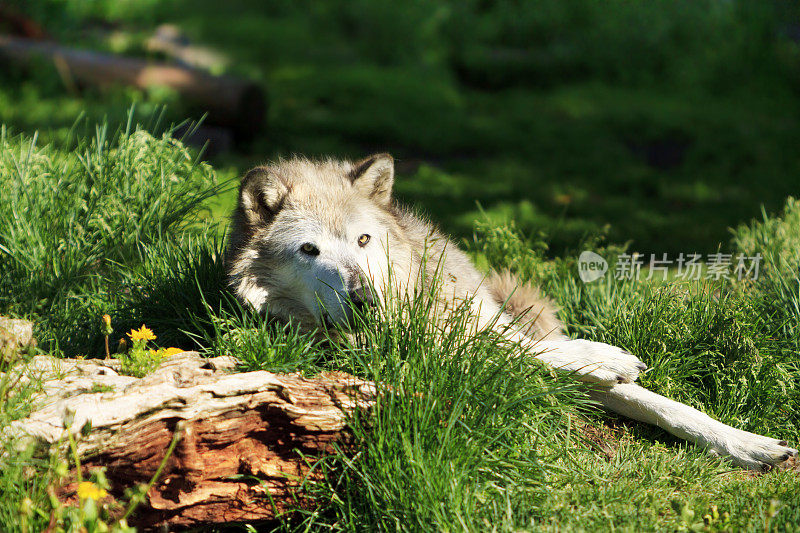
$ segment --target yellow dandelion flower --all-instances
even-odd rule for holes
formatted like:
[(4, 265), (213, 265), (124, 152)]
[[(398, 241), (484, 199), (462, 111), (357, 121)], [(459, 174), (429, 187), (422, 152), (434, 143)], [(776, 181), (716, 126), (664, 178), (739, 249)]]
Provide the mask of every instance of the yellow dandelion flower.
[(139, 330), (132, 329), (128, 335), (133, 341), (137, 341), (142, 340), (147, 341), (154, 340), (157, 338), (152, 331), (143, 324)]
[(99, 487), (94, 483), (89, 481), (84, 481), (79, 484), (77, 491), (78, 497), (83, 500), (88, 499), (99, 500), (106, 496), (107, 496), (107, 491)]
[(152, 357), (157, 358), (164, 358), (186, 351), (180, 348), (170, 347), (169, 348), (149, 349), (148, 352)]

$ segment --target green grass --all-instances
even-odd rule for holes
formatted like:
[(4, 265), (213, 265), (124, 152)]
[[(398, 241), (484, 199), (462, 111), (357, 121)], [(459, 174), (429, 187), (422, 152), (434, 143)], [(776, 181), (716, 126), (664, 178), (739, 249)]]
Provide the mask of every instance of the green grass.
[[(401, 12), (391, 2), (133, 1), (26, 0), (10, 2), (64, 42), (93, 49), (157, 58), (142, 45), (155, 24), (168, 21), (230, 57), (218, 70), (255, 79), (270, 93), (268, 124), (251, 143), (201, 164), (196, 152), (169, 138), (171, 125), (202, 114), (164, 90), (88, 89), (77, 94), (52, 66), (39, 61), (24, 69), (0, 68), (0, 187), (0, 313), (36, 319), (40, 349), (58, 355), (102, 356), (101, 314), (112, 315), (112, 346), (132, 328), (148, 324), (159, 344), (239, 357), (250, 370), (294, 371), (344, 370), (382, 383), (388, 388), (371, 416), (351, 420), (359, 453), (324, 459), (325, 482), (307, 487), (320, 505), (285, 520), (285, 530), (533, 531), (795, 531), (800, 520), (800, 482), (793, 471), (752, 476), (652, 428), (595, 411), (580, 387), (510, 354), (511, 348), (486, 335), (467, 335), (455, 317), (449, 331), (432, 330), (424, 299), (367, 319), (363, 335), (351, 343), (328, 341), (254, 316), (234, 302), (224, 285), (221, 232), (235, 195), (224, 182), (267, 158), (294, 153), (355, 157), (384, 149), (397, 155), (397, 193), (462, 240), (481, 268), (508, 268), (541, 284), (558, 303), (570, 334), (619, 345), (639, 355), (651, 369), (641, 383), (741, 428), (800, 443), (800, 205), (788, 196), (797, 195), (800, 47), (788, 37), (800, 20), (796, 4), (776, 1), (672, 1), (408, 2)], [(758, 281), (604, 281), (584, 285), (577, 276), (576, 251), (593, 248), (612, 263), (622, 251), (713, 253), (719, 248), (764, 257)], [(65, 459), (5, 442), (0, 477), (0, 529), (39, 531), (48, 525), (50, 507), (46, 490), (66, 466)], [(0, 381), (0, 426), (26, 415), (35, 383), (10, 390)]]
[[(270, 96), (270, 112), (261, 136), (213, 162), (238, 174), (268, 158), (294, 153), (357, 158), (371, 151), (390, 151), (399, 158), (398, 194), (431, 214), (450, 233), (469, 238), (479, 203), (497, 224), (512, 218), (525, 234), (547, 231), (551, 257), (566, 254), (588, 236), (606, 230), (612, 243), (632, 242), (632, 248), (644, 252), (710, 251), (728, 240), (727, 229), (758, 216), (762, 205), (772, 212), (797, 190), (794, 178), (800, 170), (794, 153), (800, 120), (796, 92), (800, 84), (800, 48), (789, 37), (800, 19), (795, 3), (761, 0), (614, 2), (603, 4), (586, 0), (543, 0), (531, 3), (439, 0), (407, 3), (402, 10), (386, 1), (264, 2), (258, 0), (133, 2), (31, 0), (16, 3), (62, 41), (90, 48), (160, 59), (142, 45), (155, 23), (173, 22), (200, 44), (212, 46), (229, 58), (222, 71), (255, 79)], [(51, 64), (26, 71), (0, 73), (0, 120), (25, 133), (39, 130), (46, 139), (63, 140), (78, 115), (123, 124), (132, 99), (146, 115), (163, 103), (170, 105), (165, 124), (202, 113), (163, 91), (89, 90), (79, 94), (71, 93)], [(222, 217), (233, 201), (230, 197), (213, 213)]]
[[(431, 301), (424, 297), (397, 303), (380, 314), (366, 316), (359, 335), (351, 340), (328, 340), (259, 318), (235, 303), (225, 288), (217, 229), (201, 216), (203, 200), (215, 190), (212, 169), (194, 163), (180, 144), (133, 129), (90, 142), (78, 153), (32, 146), (32, 138), (6, 137), (5, 160), (20, 192), (15, 196), (18, 218), (2, 217), (3, 261), (25, 260), (14, 283), (6, 284), (1, 312), (36, 317), (43, 348), (53, 352), (102, 356), (101, 312), (111, 313), (115, 340), (143, 322), (155, 331), (160, 346), (196, 347), (211, 355), (240, 356), (248, 369), (314, 372), (339, 369), (379, 382), (385, 390), (373, 412), (350, 420), (358, 452), (328, 457), (318, 465), (325, 480), (306, 487), (320, 505), (287, 518), (282, 527), (291, 530), (591, 530), (791, 530), (800, 517), (800, 480), (793, 471), (751, 475), (655, 429), (597, 412), (580, 386), (515, 353), (514, 348), (486, 333), (468, 333), (461, 309), (444, 329), (429, 320)], [(572, 334), (621, 346), (636, 353), (653, 369), (640, 378), (646, 387), (697, 407), (737, 427), (798, 442), (800, 438), (800, 366), (797, 359), (800, 306), (798, 203), (789, 199), (783, 213), (737, 228), (731, 249), (765, 256), (759, 280), (742, 282), (619, 281), (611, 277), (589, 285), (579, 281), (574, 257), (548, 259), (541, 238), (526, 239), (515, 227), (479, 224), (471, 252), (480, 265), (514, 269), (523, 279), (536, 279), (557, 301)], [(0, 520), (7, 531), (21, 530), (23, 517), (34, 531), (49, 521), (48, 485), (54, 483), (66, 460), (31, 450), (10, 452), (14, 462), (0, 474)], [(30, 389), (9, 390), (3, 392), (0, 424), (26, 415)], [(48, 275), (64, 288), (46, 292), (33, 274), (56, 265), (68, 265), (93, 252), (92, 269), (60, 267)], [(92, 197), (91, 179), (99, 173), (106, 177), (103, 209), (81, 209)], [(624, 247), (602, 246), (596, 237), (583, 244), (612, 259)], [(44, 205), (19, 207), (27, 191), (38, 191)], [(44, 213), (59, 208), (73, 223), (59, 226)], [(43, 186), (62, 193), (57, 205), (49, 206)], [(137, 238), (108, 230), (106, 225), (127, 225)], [(181, 175), (168, 192), (160, 176)], [(75, 254), (58, 254), (69, 237)], [(133, 201), (129, 189), (150, 201)]]
[(195, 226), (201, 215), (199, 207), (217, 191), (214, 172), (208, 165), (199, 162), (177, 141), (168, 136), (157, 138), (131, 124), (112, 136), (104, 125), (98, 128), (94, 137), (79, 140), (70, 152), (57, 151), (51, 146), (38, 146), (36, 138), (11, 137), (4, 128), (0, 134), (0, 183), (7, 196), (0, 208), (0, 268), (4, 272), (0, 284), (0, 309), (17, 315), (36, 316), (61, 332), (57, 339), (42, 330), (37, 335), (47, 348), (51, 342), (61, 342), (66, 350), (73, 339), (67, 331), (76, 329), (73, 317), (83, 312), (102, 313), (103, 307), (113, 304), (128, 269), (141, 262), (147, 246), (157, 244), (163, 246), (202, 230)]

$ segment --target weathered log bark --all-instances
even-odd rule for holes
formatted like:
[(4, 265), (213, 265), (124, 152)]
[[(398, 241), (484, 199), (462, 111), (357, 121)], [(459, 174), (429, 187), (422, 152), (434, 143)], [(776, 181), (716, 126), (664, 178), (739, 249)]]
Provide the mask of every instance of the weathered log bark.
[(143, 89), (153, 86), (165, 86), (177, 91), (186, 102), (197, 106), (208, 113), (207, 123), (231, 128), (244, 140), (250, 139), (262, 128), (265, 117), (267, 103), (263, 91), (253, 82), (228, 76), (214, 76), (203, 71), (174, 64), (151, 62), (142, 59), (116, 56), (61, 46), (54, 43), (0, 35), (0, 56), (17, 64), (28, 65), (34, 57), (42, 57), (54, 62), (61, 72), (79, 85), (102, 87), (113, 85), (128, 85)]
[[(237, 362), (230, 358), (202, 359), (197, 353), (187, 352), (168, 358), (155, 372), (141, 379), (118, 375), (116, 361), (62, 360), (37, 356), (26, 371), (43, 375), (45, 405), (26, 418), (6, 427), (4, 438), (33, 439), (65, 447), (67, 430), (75, 437), (84, 472), (103, 465), (112, 487), (111, 497), (120, 498), (127, 487), (149, 482), (163, 461), (173, 438), (179, 439), (162, 472), (129, 523), (148, 529), (159, 526), (182, 527), (274, 519), (276, 515), (310, 502), (298, 491), (305, 478), (319, 475), (309, 467), (315, 458), (332, 453), (334, 442), (347, 443), (345, 427), (348, 413), (374, 405), (375, 386), (343, 373), (328, 373), (309, 379), (297, 374), (281, 375), (268, 372), (228, 373)], [(74, 498), (75, 483), (63, 486), (59, 493), (66, 499)]]

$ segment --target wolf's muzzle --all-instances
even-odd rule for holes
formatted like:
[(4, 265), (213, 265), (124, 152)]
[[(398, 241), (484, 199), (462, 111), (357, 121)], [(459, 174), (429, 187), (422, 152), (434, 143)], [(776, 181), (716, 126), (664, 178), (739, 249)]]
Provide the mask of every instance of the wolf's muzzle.
[(375, 305), (374, 297), (372, 291), (369, 286), (362, 285), (351, 290), (348, 294), (348, 298), (350, 301), (352, 306), (360, 311), (364, 310)]

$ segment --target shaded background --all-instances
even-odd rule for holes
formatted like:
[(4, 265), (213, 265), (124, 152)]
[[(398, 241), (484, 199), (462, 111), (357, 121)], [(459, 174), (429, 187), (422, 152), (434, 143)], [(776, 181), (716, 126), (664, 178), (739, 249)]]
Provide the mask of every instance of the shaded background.
[[(550, 0), (532, 1), (444, 0), (392, 2), (383, 0), (283, 1), (239, 0), (21, 0), (0, 2), (0, 32), (54, 40), (63, 45), (155, 61), (190, 62), (212, 73), (251, 79), (267, 94), (269, 108), (250, 136), (211, 126), (210, 161), (228, 178), (272, 157), (295, 153), (357, 158), (375, 151), (389, 151), (398, 159), (397, 195), (420, 208), (451, 233), (470, 239), (475, 219), (510, 220), (533, 241), (545, 235), (553, 255), (571, 253), (597, 235), (645, 253), (713, 252), (729, 241), (729, 227), (780, 208), (786, 196), (799, 194), (800, 178), (800, 7), (790, 0), (663, 0), (633, 1)], [(157, 85), (149, 88), (77, 86), (49, 60), (38, 60), (23, 66), (0, 63), (0, 120), (15, 133), (39, 131), (41, 141), (69, 145), (72, 131), (92, 132), (97, 119), (122, 124), (132, 102), (138, 117), (156, 129), (204, 114), (204, 108), (185, 102), (177, 92)], [(212, 215), (223, 221), (235, 198), (230, 191), (212, 205)], [(152, 46), (154, 35), (190, 51), (182, 56)], [(163, 105), (168, 106), (160, 122), (155, 118)]]

